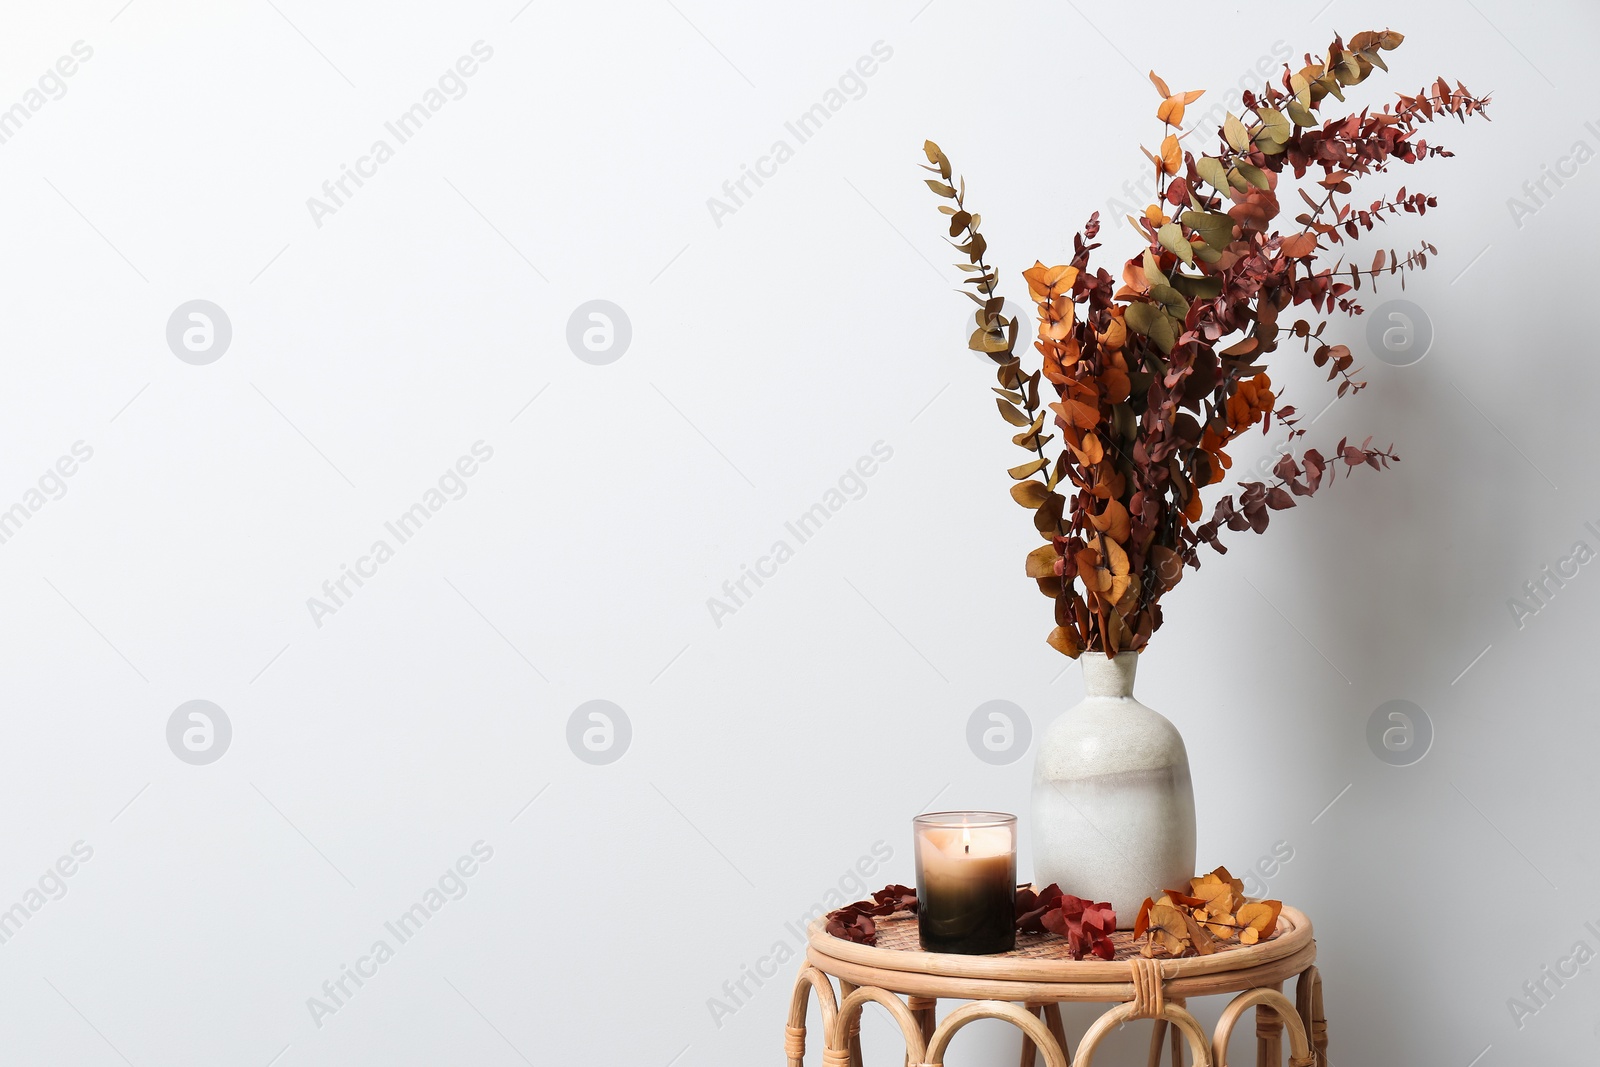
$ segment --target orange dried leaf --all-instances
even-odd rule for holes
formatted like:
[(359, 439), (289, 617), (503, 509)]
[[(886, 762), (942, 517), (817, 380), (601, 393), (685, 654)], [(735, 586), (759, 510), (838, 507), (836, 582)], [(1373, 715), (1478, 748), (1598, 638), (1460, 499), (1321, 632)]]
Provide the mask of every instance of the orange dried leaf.
[(1155, 903), (1152, 899), (1147, 897), (1142, 904), (1133, 929), (1132, 938), (1137, 939), (1143, 937), (1149, 926), (1150, 911)]
[(1099, 436), (1092, 432), (1084, 432), (1081, 442), (1074, 442), (1071, 434), (1067, 435), (1066, 442), (1079, 463), (1086, 467), (1091, 467), (1101, 462), (1104, 457), (1104, 450)]
[(1161, 146), (1161, 166), (1164, 173), (1171, 175), (1175, 175), (1179, 173), (1182, 167), (1182, 153), (1176, 136), (1168, 134), (1164, 139)]
[[(1266, 939), (1273, 936), (1282, 907), (1282, 902), (1274, 900), (1265, 900), (1246, 904), (1237, 912), (1237, 923), (1241, 927), (1240, 938), (1243, 943), (1254, 943), (1254, 939)], [(1254, 934), (1255, 938), (1250, 941), (1245, 941), (1245, 934)]]
[(1104, 334), (1096, 335), (1102, 346), (1110, 350), (1122, 349), (1126, 342), (1126, 327), (1121, 317), (1112, 319)]
[[(1111, 538), (1113, 543), (1126, 543), (1130, 535), (1130, 518), (1126, 507), (1118, 500), (1112, 499), (1107, 501), (1103, 510), (1098, 514), (1091, 513), (1089, 517), (1093, 527)], [(1123, 554), (1124, 564), (1127, 556)]]
[(1100, 422), (1098, 403), (1087, 403), (1082, 400), (1071, 397), (1064, 397), (1060, 403), (1051, 403), (1050, 408), (1057, 413), (1067, 425), (1081, 429), (1092, 429)]
[(1131, 382), (1126, 372), (1115, 366), (1105, 366), (1098, 378), (1104, 387), (1106, 401), (1111, 404), (1117, 404), (1127, 400), (1131, 392)]
[(1317, 249), (1317, 239), (1315, 234), (1309, 233), (1301, 233), (1292, 235), (1283, 239), (1280, 246), (1283, 255), (1289, 258), (1303, 258), (1312, 255)]

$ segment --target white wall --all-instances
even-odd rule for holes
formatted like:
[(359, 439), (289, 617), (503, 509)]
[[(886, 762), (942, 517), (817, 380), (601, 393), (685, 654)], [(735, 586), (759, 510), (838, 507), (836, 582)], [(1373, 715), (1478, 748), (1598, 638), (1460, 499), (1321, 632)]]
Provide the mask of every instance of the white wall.
[[(1439, 213), (1393, 226), (1384, 245), (1431, 239), (1442, 253), (1406, 293), (1433, 324), (1428, 358), (1397, 368), (1370, 356), (1361, 322), (1334, 327), (1362, 356), (1373, 388), (1327, 413), (1313, 437), (1394, 440), (1403, 463), (1341, 483), (1187, 578), (1140, 673), (1140, 695), (1184, 730), (1196, 773), (1202, 863), (1247, 867), (1279, 845), (1294, 852), (1269, 887), (1316, 920), (1338, 1063), (1506, 1064), (1592, 1060), (1600, 1038), (1600, 976), (1584, 968), (1518, 1026), (1507, 1000), (1595, 934), (1593, 651), (1600, 565), (1587, 565), (1519, 628), (1507, 601), (1580, 540), (1600, 549), (1594, 434), (1593, 166), (1519, 220), (1507, 200), (1600, 131), (1585, 73), (1598, 21), (1589, 5), (1306, 3), (1233, 6), (899, 3), (370, 4), (77, 0), (6, 7), (0, 39), (0, 108), (82, 41), (93, 54), (0, 148), (5, 246), (0, 258), (0, 509), (12, 506), (79, 440), (93, 453), (0, 549), (7, 701), (0, 769), (0, 909), (22, 901), (59, 857), (93, 850), (0, 948), (0, 1059), (17, 1064), (723, 1064), (776, 1062), (792, 961), (723, 1019), (709, 1005), (874, 846), (893, 855), (868, 881), (911, 880), (907, 820), (927, 803), (1025, 810), (1030, 759), (993, 767), (968, 750), (967, 719), (986, 700), (1015, 701), (1036, 729), (1078, 698), (1078, 674), (1044, 644), (1049, 608), (1019, 572), (1033, 532), (1003, 490), (1011, 452), (965, 332), (934, 204), (915, 168), (924, 136), (939, 139), (964, 174), (1013, 297), (1025, 266), (1067, 258), (1072, 231), (1144, 168), (1137, 144), (1158, 138), (1149, 66), (1180, 88), (1227, 88), (1273, 47), (1321, 51), (1333, 32), (1393, 26), (1411, 37), (1361, 102), (1449, 75), (1495, 95), (1492, 123), (1436, 130), (1459, 154), (1395, 178), (1440, 195)], [(1435, 738), (1420, 763), (1386, 766), (1365, 740), (1374, 709), (1399, 698), (1424, 710)], [(167, 319), (194, 298), (225, 309), (233, 339), (216, 361), (192, 366), (168, 349)], [(568, 748), (568, 717), (597, 698), (624, 708), (632, 737), (621, 760), (592, 766)], [(632, 343), (607, 366), (581, 361), (566, 343), (569, 316), (595, 298), (625, 309)], [(191, 766), (166, 741), (174, 709), (196, 698), (223, 708), (233, 734), (222, 759)], [(493, 453), (407, 544), (384, 530), (479, 441)], [(407, 943), (385, 929), (479, 841), (493, 853)], [(385, 129), (480, 40), (493, 52), (406, 144)], [(805, 545), (784, 531), (880, 441), (892, 454)], [(784, 538), (796, 551), (736, 612), (714, 621), (707, 600)], [(877, 47), (875, 71), (805, 144), (785, 129)], [(315, 1020), (307, 1001), (383, 938), (396, 952), (334, 1011)], [(382, 538), (396, 551), (334, 611), (315, 619), (306, 602)], [(382, 137), (395, 152), (329, 214), (306, 205)], [(707, 205), (782, 138), (794, 153), (731, 214)], [(1285, 349), (1273, 376), (1310, 412), (1332, 396), (1308, 361)], [(1104, 263), (1115, 271), (1130, 243), (1111, 228)], [(893, 1063), (881, 1019), (867, 1037)]]

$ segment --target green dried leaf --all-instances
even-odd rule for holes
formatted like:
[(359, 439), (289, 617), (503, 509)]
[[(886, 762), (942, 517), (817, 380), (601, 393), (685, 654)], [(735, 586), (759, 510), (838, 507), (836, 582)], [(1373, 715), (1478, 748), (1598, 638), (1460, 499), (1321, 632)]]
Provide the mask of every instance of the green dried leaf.
[(1197, 277), (1175, 273), (1171, 277), (1172, 287), (1189, 299), (1211, 299), (1220, 295), (1222, 288), (1222, 278), (1209, 276)]
[(1220, 159), (1207, 156), (1199, 159), (1196, 163), (1196, 169), (1200, 177), (1218, 191), (1226, 192), (1228, 185), (1226, 169)]
[(1157, 233), (1158, 242), (1165, 248), (1177, 255), (1185, 264), (1193, 264), (1194, 256), (1192, 247), (1182, 234), (1182, 228), (1176, 223), (1169, 222), (1161, 226)]
[(1169, 355), (1176, 342), (1177, 333), (1171, 318), (1165, 315), (1159, 315), (1153, 324), (1149, 335), (1150, 339), (1164, 355)]
[(1298, 104), (1303, 108), (1308, 108), (1311, 102), (1310, 83), (1309, 79), (1302, 73), (1293, 73), (1290, 79), (1290, 88), (1294, 98), (1294, 102)]
[(1256, 145), (1271, 153), (1274, 146), (1279, 149), (1292, 137), (1292, 127), (1288, 119), (1281, 112), (1265, 106), (1257, 111), (1262, 124), (1254, 139)]
[(1247, 150), (1250, 143), (1249, 134), (1242, 122), (1230, 112), (1228, 112), (1222, 130), (1224, 138), (1234, 151), (1242, 152)]
[(1207, 246), (1219, 252), (1226, 249), (1232, 240), (1234, 221), (1230, 216), (1220, 212), (1204, 212), (1190, 211), (1183, 214), (1181, 218), (1183, 223), (1199, 233)]
[(1125, 312), (1124, 320), (1128, 328), (1144, 336), (1150, 336), (1157, 320), (1163, 317), (1163, 313), (1157, 306), (1140, 301), (1129, 303)]
[(1169, 315), (1177, 318), (1180, 322), (1186, 319), (1190, 308), (1188, 301), (1176, 289), (1169, 285), (1158, 285), (1151, 288), (1151, 296), (1161, 303)]
[(1135, 437), (1137, 430), (1137, 420), (1130, 405), (1126, 403), (1113, 404), (1111, 422), (1113, 431), (1116, 436), (1124, 440), (1131, 440)]
[(1269, 186), (1268, 178), (1262, 170), (1248, 163), (1239, 162), (1234, 169), (1248, 182), (1256, 188), (1262, 190), (1267, 190)]
[(1153, 253), (1147, 249), (1143, 254), (1142, 263), (1147, 283), (1152, 286), (1159, 284), (1167, 284), (1167, 279), (1160, 269)]

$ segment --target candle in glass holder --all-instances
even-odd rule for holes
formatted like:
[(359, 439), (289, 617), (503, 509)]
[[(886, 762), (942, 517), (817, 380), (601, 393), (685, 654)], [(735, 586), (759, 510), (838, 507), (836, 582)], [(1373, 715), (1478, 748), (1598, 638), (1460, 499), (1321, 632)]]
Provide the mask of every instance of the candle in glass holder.
[(914, 819), (915, 851), (920, 946), (926, 951), (961, 954), (989, 954), (1009, 951), (1015, 946), (1016, 816), (992, 812), (944, 812), (920, 815)]

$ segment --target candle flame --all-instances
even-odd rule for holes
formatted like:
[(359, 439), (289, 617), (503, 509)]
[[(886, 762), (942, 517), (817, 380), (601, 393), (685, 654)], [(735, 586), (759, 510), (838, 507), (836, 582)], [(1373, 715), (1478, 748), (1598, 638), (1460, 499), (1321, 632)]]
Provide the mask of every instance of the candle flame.
[(970, 854), (970, 829), (964, 823), (962, 840), (964, 852)]

